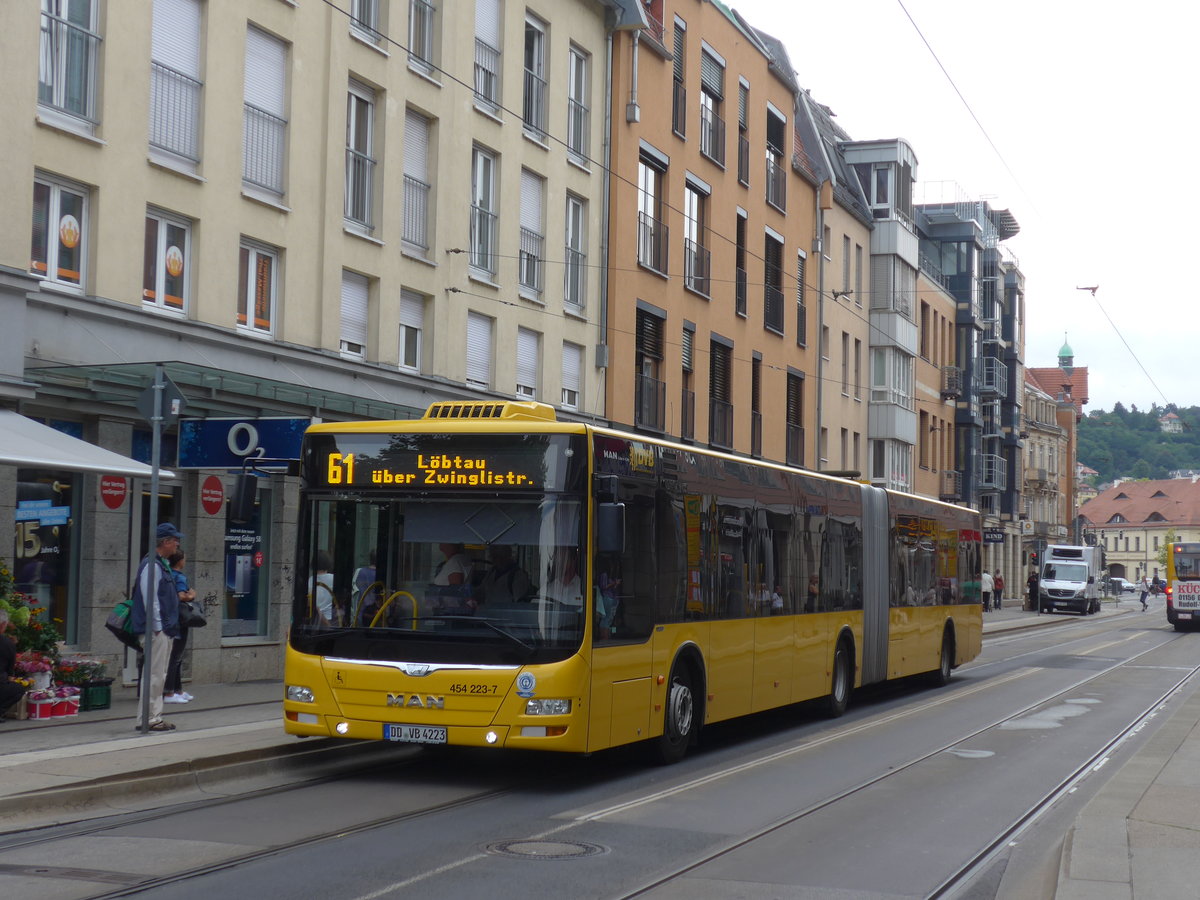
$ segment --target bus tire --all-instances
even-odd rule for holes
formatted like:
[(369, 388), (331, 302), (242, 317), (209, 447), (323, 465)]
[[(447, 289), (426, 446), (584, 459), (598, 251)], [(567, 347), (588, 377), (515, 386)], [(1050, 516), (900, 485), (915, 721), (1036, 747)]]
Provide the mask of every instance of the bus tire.
[(954, 641), (951, 629), (947, 627), (944, 631), (939, 657), (939, 667), (930, 673), (930, 680), (934, 686), (944, 686), (951, 681), (955, 651)]
[(853, 686), (853, 654), (848, 641), (843, 638), (838, 641), (834, 654), (831, 676), (831, 691), (825, 699), (825, 710), (828, 717), (837, 718), (844, 714), (848, 705)]
[(665, 704), (663, 733), (656, 743), (657, 757), (662, 764), (668, 765), (676, 763), (683, 758), (695, 737), (697, 729), (697, 704), (691, 671), (686, 664), (677, 661), (673, 667), (668, 684)]

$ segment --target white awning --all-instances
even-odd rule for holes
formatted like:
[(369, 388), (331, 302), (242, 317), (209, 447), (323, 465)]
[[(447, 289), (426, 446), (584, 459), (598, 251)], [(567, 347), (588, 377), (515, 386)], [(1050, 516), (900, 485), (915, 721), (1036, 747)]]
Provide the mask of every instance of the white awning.
[[(151, 466), (83, 441), (44, 425), (10, 410), (0, 410), (0, 465), (32, 467), (150, 478), (153, 471)], [(160, 469), (160, 478), (173, 478), (175, 473)]]

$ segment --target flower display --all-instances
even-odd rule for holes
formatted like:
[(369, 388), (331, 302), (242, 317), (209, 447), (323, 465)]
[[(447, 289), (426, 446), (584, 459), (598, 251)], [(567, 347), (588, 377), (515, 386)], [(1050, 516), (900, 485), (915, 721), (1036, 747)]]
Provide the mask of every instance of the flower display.
[(26, 699), (31, 702), (45, 701), (54, 699), (54, 692), (49, 689), (29, 691), (26, 695)]
[(54, 622), (42, 620), (46, 610), (37, 606), (35, 599), (15, 590), (12, 570), (4, 559), (0, 559), (0, 607), (8, 611), (10, 623), (9, 634), (15, 639), (17, 651), (32, 651), (48, 656), (53, 660), (57, 660), (61, 635)]
[(15, 665), (16, 671), (29, 675), (51, 672), (54, 667), (53, 661), (49, 657), (34, 651), (23, 651), (16, 654)]
[(85, 656), (73, 655), (61, 658), (54, 668), (54, 680), (60, 684), (75, 685), (83, 685), (104, 678), (105, 661)]

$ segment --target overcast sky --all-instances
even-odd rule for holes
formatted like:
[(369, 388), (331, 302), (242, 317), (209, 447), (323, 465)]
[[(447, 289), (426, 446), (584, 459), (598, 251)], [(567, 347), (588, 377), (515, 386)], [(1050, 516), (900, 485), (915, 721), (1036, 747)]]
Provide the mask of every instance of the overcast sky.
[[(1191, 370), (1190, 324), (1198, 316), (1187, 263), (1196, 255), (1185, 248), (1198, 222), (1186, 196), (1175, 192), (1180, 165), (1172, 148), (1194, 146), (1195, 41), (1200, 15), (1195, 5), (1144, 0), (1133, 10), (1077, 0), (1013, 0), (984, 4), (954, 0), (852, 0), (818, 3), (807, 0), (726, 0), (754, 26), (775, 35), (786, 44), (800, 85), (835, 112), (837, 121), (855, 139), (904, 137), (918, 156), (917, 182), (954, 182), (971, 198), (1012, 210), (1022, 230), (1005, 244), (1026, 276), (1027, 331), (1025, 364), (1034, 367), (1055, 365), (1065, 337), (1091, 378), (1088, 410), (1111, 409), (1117, 401), (1146, 410), (1152, 404), (1200, 405), (1200, 381)], [(1077, 287), (1100, 285), (1095, 297)]]

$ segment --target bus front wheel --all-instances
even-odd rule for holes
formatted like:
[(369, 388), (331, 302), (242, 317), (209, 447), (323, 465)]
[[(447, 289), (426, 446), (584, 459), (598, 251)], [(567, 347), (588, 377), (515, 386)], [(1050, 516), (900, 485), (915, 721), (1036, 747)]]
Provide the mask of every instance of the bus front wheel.
[(825, 702), (826, 711), (829, 717), (834, 718), (840, 717), (845, 712), (849, 702), (853, 681), (853, 657), (847, 641), (839, 640), (834, 656), (831, 677), (831, 690)]
[(667, 690), (664, 717), (664, 730), (657, 743), (657, 755), (663, 764), (672, 764), (682, 759), (694, 737), (696, 726), (696, 702), (691, 676), (686, 665), (676, 664), (672, 671)]

